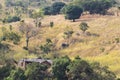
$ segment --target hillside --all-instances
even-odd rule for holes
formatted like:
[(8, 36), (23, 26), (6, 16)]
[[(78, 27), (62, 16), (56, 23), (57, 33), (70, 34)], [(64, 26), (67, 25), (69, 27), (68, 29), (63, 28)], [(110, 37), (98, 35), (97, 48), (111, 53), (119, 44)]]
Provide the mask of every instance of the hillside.
[(0, 58), (0, 80), (39, 80), (97, 80), (120, 80), (120, 4), (119, 0), (0, 0)]
[[(10, 45), (10, 49), (13, 50), (7, 54), (6, 53), (6, 57), (13, 58), (17, 60), (21, 59), (22, 58), (34, 58), (38, 56), (40, 56), (41, 52), (42, 52), (39, 47), (44, 44), (45, 44), (46, 39), (50, 38), (55, 45), (56, 49), (57, 50), (53, 53), (50, 53), (46, 55), (49, 58), (53, 56), (54, 55), (68, 55), (72, 59), (76, 56), (78, 55), (87, 60), (91, 62), (92, 61), (97, 61), (101, 63), (103, 65), (109, 66), (110, 68), (110, 70), (114, 71), (119, 77), (120, 75), (120, 63), (119, 59), (120, 53), (119, 47), (120, 49), (119, 37), (120, 39), (120, 34), (119, 30), (120, 25), (119, 20), (120, 22), (120, 18), (115, 16), (99, 16), (97, 15), (92, 18), (91, 19), (91, 15), (87, 16), (82, 16), (81, 19), (77, 20), (76, 22), (72, 22), (68, 20), (65, 20), (63, 15), (59, 15), (55, 16), (45, 16), (43, 20), (40, 22), (42, 22), (42, 26), (43, 27), (39, 28), (39, 34), (33, 38), (31, 38), (29, 44), (30, 44), (29, 49), (30, 50), (30, 54), (25, 50), (23, 48), (25, 45), (25, 40), (24, 35), (19, 45), (15, 45), (10, 42), (3, 41), (2, 43), (5, 43)], [(82, 22), (86, 22), (89, 26), (89, 28), (85, 34), (83, 34), (79, 27), (79, 24)], [(13, 29), (18, 32), (18, 28), (19, 22), (15, 22), (17, 23), (5, 24), (6, 25), (1, 24), (0, 27), (5, 26), (6, 28), (10, 28), (7, 26), (12, 25), (13, 25)], [(71, 30), (75, 33), (73, 33), (72, 37), (69, 38), (69, 40), (63, 38), (65, 30), (66, 31), (68, 31)], [(69, 43), (69, 47), (65, 48), (63, 48), (61, 47), (62, 43)], [(49, 24), (52, 20), (54, 23), (54, 27), (52, 28), (49, 27)], [(28, 19), (26, 21), (31, 22), (34, 20)]]

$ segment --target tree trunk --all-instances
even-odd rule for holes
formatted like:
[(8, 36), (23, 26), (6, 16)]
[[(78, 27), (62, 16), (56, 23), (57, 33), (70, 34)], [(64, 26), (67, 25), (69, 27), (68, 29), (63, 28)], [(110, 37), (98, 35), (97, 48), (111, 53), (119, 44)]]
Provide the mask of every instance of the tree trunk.
[(73, 19), (73, 22), (75, 22), (75, 19)]
[(35, 24), (37, 28), (38, 26), (38, 19), (36, 17)]
[(29, 42), (29, 38), (26, 38), (26, 48), (28, 51)]

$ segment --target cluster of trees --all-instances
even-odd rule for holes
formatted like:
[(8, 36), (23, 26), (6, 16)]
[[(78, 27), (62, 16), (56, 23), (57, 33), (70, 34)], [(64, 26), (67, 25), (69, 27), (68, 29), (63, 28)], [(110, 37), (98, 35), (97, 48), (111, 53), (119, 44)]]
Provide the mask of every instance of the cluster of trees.
[(28, 64), (25, 70), (19, 69), (13, 66), (8, 65), (4, 66), (1, 68), (0, 69), (0, 79), (3, 80), (47, 80), (45, 79), (50, 80), (116, 80), (116, 77), (114, 73), (108, 70), (108, 68), (104, 66), (102, 66), (98, 63), (89, 63), (86, 61), (78, 57), (77, 57), (73, 60), (69, 60), (71, 59), (67, 56), (65, 56), (63, 57), (57, 58), (53, 60), (53, 64), (50, 69), (47, 65), (43, 64), (35, 63), (32, 63)]
[[(36, 18), (36, 16), (38, 17), (42, 17), (38, 15), (40, 14), (40, 15), (44, 13), (44, 15), (54, 15), (61, 14), (61, 13), (65, 14), (65, 18), (68, 19), (75, 21), (75, 19), (81, 18), (79, 17), (81, 16), (83, 12), (89, 12), (91, 14), (97, 14), (104, 15), (106, 14), (108, 9), (113, 6), (117, 4), (117, 6), (119, 5), (119, 1), (117, 0), (73, 0), (73, 2), (68, 4), (67, 4), (63, 2), (56, 2), (51, 5), (45, 6), (41, 8), (44, 8), (38, 11), (34, 10), (36, 9), (31, 9), (27, 7), (30, 6), (29, 0), (27, 1), (16, 1), (6, 0), (6, 6), (15, 6), (15, 9), (17, 13), (18, 14), (22, 15), (20, 11), (21, 10), (23, 10), (22, 13), (25, 12), (25, 14), (29, 14), (30, 16), (28, 17)], [(14, 16), (16, 17), (12, 16), (14, 17), (8, 17), (8, 19), (5, 18), (3, 21), (4, 22), (10, 22), (19, 21), (20, 19), (21, 18)], [(35, 0), (37, 1), (30, 1), (33, 2), (40, 2), (40, 0)], [(39, 6), (40, 8), (41, 3)], [(47, 1), (46, 2), (47, 4)]]
[(4, 23), (7, 23), (16, 22), (21, 20), (21, 18), (17, 16), (9, 16), (5, 18), (1, 21)]
[(91, 14), (97, 14), (104, 15), (108, 12), (106, 11), (117, 3), (116, 2), (115, 0), (75, 0), (71, 3), (66, 5), (66, 4), (62, 2), (57, 2), (52, 4), (54, 5), (46, 7), (42, 10), (44, 10), (44, 14), (47, 15), (53, 15), (61, 13), (65, 14), (65, 18), (68, 19), (75, 21), (75, 19), (81, 18), (80, 17), (83, 12), (89, 12)]
[(60, 11), (66, 4), (62, 2), (56, 2), (54, 3), (50, 6), (45, 7), (43, 10), (44, 10), (44, 14), (47, 15), (53, 15), (60, 14)]
[(80, 18), (81, 14), (84, 12), (89, 12), (91, 14), (96, 14), (105, 15), (106, 14), (108, 9), (114, 5), (116, 3), (112, 0), (75, 0), (72, 4), (68, 5), (63, 8), (63, 11), (66, 16), (67, 19), (73, 19), (71, 20), (76, 21), (74, 20)]

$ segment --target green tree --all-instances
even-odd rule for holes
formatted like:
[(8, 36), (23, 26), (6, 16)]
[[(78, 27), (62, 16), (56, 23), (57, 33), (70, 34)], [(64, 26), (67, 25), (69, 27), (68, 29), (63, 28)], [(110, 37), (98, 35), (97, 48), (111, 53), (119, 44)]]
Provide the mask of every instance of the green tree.
[(116, 77), (114, 73), (108, 70), (108, 67), (104, 66), (102, 66), (98, 63), (91, 63), (91, 64), (84, 60), (83, 60), (78, 57), (76, 58), (71, 62), (67, 68), (68, 68), (68, 73), (67, 71), (68, 75), (68, 80), (116, 80)]
[(110, 0), (91, 0), (93, 1), (88, 1), (82, 5), (85, 11), (89, 11), (91, 15), (92, 14), (98, 14), (105, 15), (108, 9), (113, 6), (113, 2)]
[(24, 71), (20, 69), (16, 69), (18, 70), (11, 70), (10, 75), (6, 78), (4, 79), (7, 80), (26, 80), (26, 76), (24, 75)]
[(93, 79), (98, 80), (116, 80), (116, 75), (112, 72), (109, 70), (107, 66), (101, 66), (99, 63), (95, 62), (90, 64), (92, 69), (93, 69), (94, 73), (94, 75)]
[(73, 20), (74, 23), (76, 21), (74, 20), (80, 18), (80, 17), (83, 11), (83, 9), (77, 6), (73, 5), (70, 5), (66, 6), (64, 13), (65, 11), (65, 18), (68, 19)]
[(83, 60), (78, 57), (75, 59), (74, 59), (68, 67), (69, 71), (68, 72), (68, 76), (69, 80), (95, 80), (91, 77), (93, 76), (93, 71), (89, 64), (88, 62), (87, 64), (87, 62)]
[(21, 38), (19, 34), (14, 32), (8, 32), (7, 36), (6, 34), (6, 39), (13, 41), (14, 44), (18, 44), (19, 43)]
[(3, 19), (3, 23), (7, 23), (16, 22), (21, 20), (21, 18), (17, 16), (9, 16)]
[(10, 75), (10, 73), (13, 68), (11, 65), (7, 64), (2, 67), (0, 67), (0, 80), (3, 80)]
[(38, 25), (40, 21), (43, 17), (44, 15), (44, 11), (41, 9), (37, 10), (32, 13), (32, 18), (36, 19), (35, 20), (36, 27), (40, 26)]
[(72, 61), (66, 56), (67, 57), (56, 58), (53, 62), (52, 70), (55, 78), (57, 78), (57, 80), (115, 80), (116, 78), (115, 74), (113, 72), (109, 71), (107, 67), (106, 66), (102, 66), (98, 63), (89, 63), (86, 61), (82, 59), (78, 56), (73, 60)]
[(44, 15), (51, 15), (51, 6), (48, 6), (43, 9), (44, 13)]
[(40, 46), (40, 48), (43, 52), (48, 54), (51, 50), (52, 51), (53, 44), (51, 40), (50, 39), (46, 39), (46, 44)]
[(51, 9), (51, 13), (54, 15), (59, 14), (61, 9), (65, 6), (65, 3), (61, 2), (56, 2), (52, 4)]
[[(82, 7), (84, 11), (88, 11), (90, 14), (100, 14), (100, 15), (105, 15), (108, 9), (113, 6), (115, 5), (116, 2), (115, 1), (117, 1), (117, 0), (73, 0), (72, 4), (78, 5), (76, 5)], [(119, 0), (118, 1), (119, 1)]]
[(45, 79), (47, 76), (47, 71), (48, 67), (45, 65), (38, 63), (32, 63), (28, 65), (27, 66), (25, 73), (27, 77), (27, 80), (45, 80)]
[(55, 78), (57, 78), (57, 80), (68, 80), (67, 77), (66, 70), (67, 72), (67, 67), (70, 63), (70, 59), (66, 56), (64, 57), (58, 58), (53, 61), (52, 70), (53, 73)]
[(79, 25), (80, 27), (80, 28), (83, 32), (84, 34), (85, 32), (89, 27), (87, 24), (88, 23), (83, 22)]

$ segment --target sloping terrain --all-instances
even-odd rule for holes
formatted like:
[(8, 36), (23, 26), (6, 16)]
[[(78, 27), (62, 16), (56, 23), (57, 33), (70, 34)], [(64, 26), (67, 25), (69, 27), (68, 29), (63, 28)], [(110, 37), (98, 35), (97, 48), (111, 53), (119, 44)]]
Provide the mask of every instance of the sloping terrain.
[[(56, 16), (45, 16), (43, 20), (41, 21), (42, 23), (42, 27), (39, 28), (39, 34), (33, 38), (31, 38), (29, 43), (30, 45), (29, 47), (31, 51), (36, 51), (41, 52), (41, 50), (39, 48), (40, 45), (44, 44), (47, 38), (51, 39), (55, 45), (57, 52), (60, 55), (67, 55), (71, 57), (71, 59), (78, 55), (84, 58), (89, 61), (97, 61), (101, 63), (103, 65), (109, 66), (112, 71), (114, 71), (119, 77), (120, 71), (120, 45), (119, 41), (120, 37), (120, 17), (112, 16), (87, 16), (83, 16), (78, 20), (75, 21), (77, 22), (68, 21), (70, 20), (65, 20), (63, 15), (58, 15)], [(28, 54), (28, 52), (22, 48), (25, 46), (25, 39), (23, 35), (22, 38), (22, 39), (19, 45), (15, 45), (10, 42), (3, 42), (11, 45), (10, 49), (14, 50), (13, 51), (12, 56), (11, 54), (7, 54), (7, 56), (12, 57), (17, 60), (28, 57), (36, 57), (39, 55), (37, 54)], [(85, 22), (89, 25), (89, 29), (84, 33), (80, 30), (79, 26), (81, 22)], [(74, 32), (72, 36), (68, 39), (64, 39), (64, 32), (71, 30)], [(19, 32), (18, 29), (19, 22), (15, 23), (9, 24), (4, 25), (7, 29), (9, 25), (13, 25), (13, 29)], [(68, 47), (64, 48), (61, 47), (62, 43), (68, 43), (69, 45)], [(52, 29), (49, 25), (49, 24), (51, 21), (54, 22), (54, 25)], [(33, 20), (27, 19), (26, 21), (31, 22), (29, 23), (33, 22)], [(47, 55), (50, 56), (51, 52)], [(1, 28), (3, 25), (4, 24), (1, 24)]]

